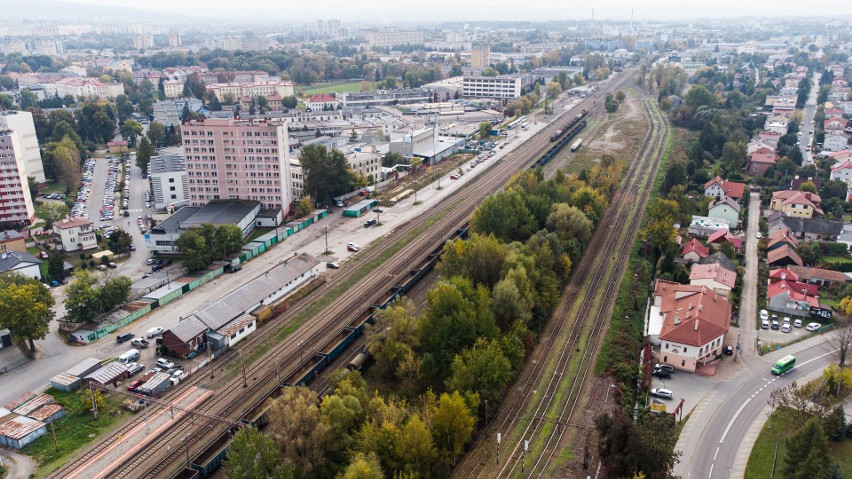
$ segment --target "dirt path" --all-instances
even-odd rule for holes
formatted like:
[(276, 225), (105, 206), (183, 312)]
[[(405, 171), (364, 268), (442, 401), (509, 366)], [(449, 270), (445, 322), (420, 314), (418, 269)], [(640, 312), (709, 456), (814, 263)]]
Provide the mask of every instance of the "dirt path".
[(0, 457), (6, 472), (4, 479), (28, 479), (31, 475), (35, 473), (36, 467), (35, 462), (28, 456), (6, 449), (0, 449)]

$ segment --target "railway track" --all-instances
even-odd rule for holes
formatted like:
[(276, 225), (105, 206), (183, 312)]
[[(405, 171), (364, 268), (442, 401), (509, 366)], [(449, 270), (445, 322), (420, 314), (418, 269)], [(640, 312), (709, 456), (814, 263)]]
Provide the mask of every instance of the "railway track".
[[(552, 471), (547, 468), (558, 454), (560, 444), (569, 428), (579, 427), (573, 415), (582, 402), (582, 394), (594, 361), (596, 346), (608, 321), (612, 303), (629, 256), (622, 252), (629, 251), (641, 221), (644, 205), (647, 200), (665, 144), (667, 125), (657, 110), (643, 98), (643, 104), (650, 121), (649, 131), (619, 190), (587, 249), (587, 254), (575, 271), (551, 322), (526, 370), (516, 383), (517, 393), (504, 403), (495, 421), (479, 439), (472, 452), (456, 470), (456, 477), (543, 477)], [(500, 452), (505, 461), (499, 465), (482, 457), (494, 457), (494, 440), (498, 431), (505, 436)], [(524, 453), (525, 440), (532, 445), (532, 453)], [(528, 454), (533, 466), (528, 468), (525, 462)], [(547, 360), (556, 357), (555, 364)]]
[[(191, 376), (169, 395), (173, 397), (191, 386), (213, 390), (213, 396), (200, 406), (208, 414), (230, 419), (224, 422), (190, 414), (176, 421), (141, 452), (125, 461), (112, 464), (108, 477), (168, 477), (180, 470), (184, 456), (193, 457), (233, 429), (242, 417), (268, 398), (279, 388), (281, 378), (291, 374), (302, 365), (302, 355), (308, 356), (340, 331), (351, 317), (356, 315), (392, 282), (394, 273), (402, 271), (432, 245), (449, 236), (450, 232), (465, 222), (473, 210), (487, 195), (501, 187), (510, 177), (532, 163), (549, 144), (549, 136), (567, 116), (563, 113), (537, 135), (516, 146), (511, 155), (492, 166), (474, 182), (475, 186), (458, 191), (445, 201), (448, 212), (435, 221), (433, 217), (439, 210), (417, 216), (397, 229), (394, 237), (414, 236), (403, 248), (368, 275), (358, 281), (344, 294), (334, 300), (280, 344), (269, 350), (250, 366), (250, 372), (243, 388), (243, 378), (237, 375), (222, 383), (221, 377), (224, 367), (236, 363), (240, 351), (248, 352), (267, 341), (264, 331), (276, 330), (290, 322), (324, 295), (353, 278), (359, 268), (378, 260), (383, 252), (381, 248), (369, 248), (358, 255), (349, 267), (302, 300), (299, 305), (261, 326), (261, 333), (247, 337), (239, 347), (219, 357), (213, 364), (221, 379), (208, 378), (207, 371), (203, 370)], [(51, 477), (73, 476), (87, 465), (90, 459), (114, 444), (123, 433), (145, 421), (141, 415), (121, 426), (117, 431), (93, 445), (82, 454), (53, 473)], [(626, 73), (621, 79), (606, 86), (604, 91), (614, 91), (629, 77)], [(574, 112), (590, 105), (590, 97), (575, 107)], [(151, 407), (151, 414), (163, 407)]]

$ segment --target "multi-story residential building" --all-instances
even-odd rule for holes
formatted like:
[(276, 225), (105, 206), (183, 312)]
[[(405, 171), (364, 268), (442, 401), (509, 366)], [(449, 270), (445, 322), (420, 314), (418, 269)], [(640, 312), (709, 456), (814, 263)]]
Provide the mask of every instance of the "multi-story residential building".
[(60, 236), (61, 241), (64, 251), (68, 252), (88, 250), (96, 247), (97, 243), (95, 231), (92, 221), (81, 217), (73, 217), (64, 219), (53, 223), (53, 231)]
[(149, 33), (142, 33), (134, 36), (133, 41), (133, 48), (138, 50), (141, 49), (148, 49), (153, 48), (154, 44), (153, 35)]
[(468, 98), (494, 98), (507, 100), (518, 98), (526, 93), (533, 85), (533, 76), (526, 74), (513, 74), (511, 75), (503, 75), (495, 77), (481, 76), (465, 76), (463, 80), (462, 96)]
[(417, 88), (415, 89), (382, 90), (371, 92), (336, 93), (336, 97), (341, 103), (343, 107), (357, 107), (418, 103), (429, 102), (432, 98), (432, 93), (424, 89)]
[(207, 89), (213, 92), (220, 101), (225, 101), (228, 94), (233, 95), (233, 98), (238, 100), (243, 97), (251, 97), (260, 96), (269, 97), (273, 96), (286, 97), (294, 94), (294, 83), (285, 81), (242, 83), (218, 83), (207, 85)]
[(237, 120), (230, 118), (193, 121), (181, 126), (188, 182), (190, 206), (202, 206), (213, 199), (234, 199), (255, 200), (261, 202), (264, 208), (288, 210), (293, 197), (292, 193), (288, 145), (287, 122), (281, 119), (265, 120)]
[(67, 78), (52, 82), (42, 84), (49, 95), (63, 97), (68, 94), (75, 98), (82, 97), (100, 97), (113, 99), (119, 95), (124, 94), (124, 87), (122, 83), (104, 83), (97, 79), (83, 77), (85, 78)]
[(319, 111), (332, 109), (336, 109), (340, 106), (340, 102), (334, 95), (328, 94), (319, 94), (317, 95), (312, 95), (306, 102), (306, 106), (312, 110), (310, 111)]
[(491, 63), (490, 52), (490, 48), (487, 46), (481, 46), (471, 50), (471, 66), (474, 68), (484, 68), (488, 67)]
[(170, 125), (177, 127), (180, 125), (182, 112), (186, 105), (192, 113), (210, 113), (203, 106), (202, 101), (194, 98), (184, 99), (169, 101), (158, 102), (153, 105), (154, 122), (155, 121), (167, 126)]
[(41, 183), (46, 180), (32, 114), (25, 111), (5, 110), (0, 112), (0, 130), (11, 130), (17, 138), (17, 144), (21, 148), (15, 152), (25, 162), (26, 176), (35, 178), (36, 182)]
[(183, 94), (184, 82), (174, 79), (163, 80), (164, 95), (165, 93), (166, 98), (180, 98)]
[(404, 31), (396, 29), (367, 29), (361, 31), (362, 36), (366, 39), (370, 47), (389, 48), (396, 46), (407, 45), (422, 45), (424, 41), (423, 31)]
[(825, 135), (824, 140), (824, 150), (834, 152), (843, 150), (847, 148), (848, 144), (848, 139), (845, 133), (841, 131), (832, 131)]
[(27, 178), (26, 161), (23, 153), (24, 149), (20, 142), (20, 136), (12, 130), (0, 130), (0, 179), (0, 223), (13, 223), (32, 224), (35, 218), (34, 208)]
[(186, 166), (184, 157), (179, 155), (163, 155), (150, 158), (149, 167), (149, 178), (155, 210), (173, 210), (189, 204)]
[(820, 207), (821, 199), (818, 195), (808, 192), (793, 190), (781, 190), (773, 193), (772, 199), (770, 205), (771, 211), (780, 211), (790, 217), (805, 218), (809, 219), (824, 214)]

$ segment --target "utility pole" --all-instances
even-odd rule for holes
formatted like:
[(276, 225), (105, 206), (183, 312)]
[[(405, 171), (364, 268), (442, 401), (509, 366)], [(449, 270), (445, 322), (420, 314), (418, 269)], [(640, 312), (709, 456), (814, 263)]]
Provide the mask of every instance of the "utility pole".
[(498, 431), (497, 436), (497, 445), (496, 458), (496, 462), (499, 466), (499, 453), (502, 436)]
[(94, 419), (98, 420), (98, 413), (97, 404), (95, 396), (95, 391), (90, 382), (89, 387), (89, 389), (91, 397), (92, 405), (92, 410)]
[(54, 421), (52, 420), (50, 424), (51, 424), (51, 428), (53, 439), (55, 450), (57, 453), (59, 450), (57, 439), (55, 432)]
[(248, 387), (247, 383), (245, 367), (243, 358), (242, 349), (239, 350), (239, 355), (241, 366), (243, 379), (244, 381), (243, 388), (247, 388)]
[(328, 243), (328, 226), (326, 225), (324, 225), (325, 241), (325, 249), (324, 253), (328, 253), (329, 252)]

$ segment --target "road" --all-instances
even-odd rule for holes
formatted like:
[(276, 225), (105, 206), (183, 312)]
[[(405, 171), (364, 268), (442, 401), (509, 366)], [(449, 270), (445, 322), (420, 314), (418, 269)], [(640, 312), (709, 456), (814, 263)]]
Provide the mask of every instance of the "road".
[[(748, 221), (746, 229), (746, 239), (745, 243), (746, 249), (746, 273), (743, 279), (738, 336), (736, 343), (740, 346), (739, 354), (749, 356), (756, 354), (756, 342), (757, 294), (758, 269), (759, 259), (757, 249), (758, 240), (754, 237), (759, 230), (759, 220), (762, 214), (760, 200), (760, 194), (752, 191), (749, 196), (748, 211)], [(735, 344), (732, 340), (727, 344)]]
[(819, 89), (820, 74), (814, 73), (812, 78), (813, 84), (807, 101), (803, 111), (802, 123), (799, 127), (802, 134), (799, 138), (799, 147), (801, 151), (804, 165), (812, 163), (813, 159), (812, 153), (808, 147), (812, 146), (814, 125), (811, 123), (814, 118), (816, 110), (817, 102), (816, 102)]

